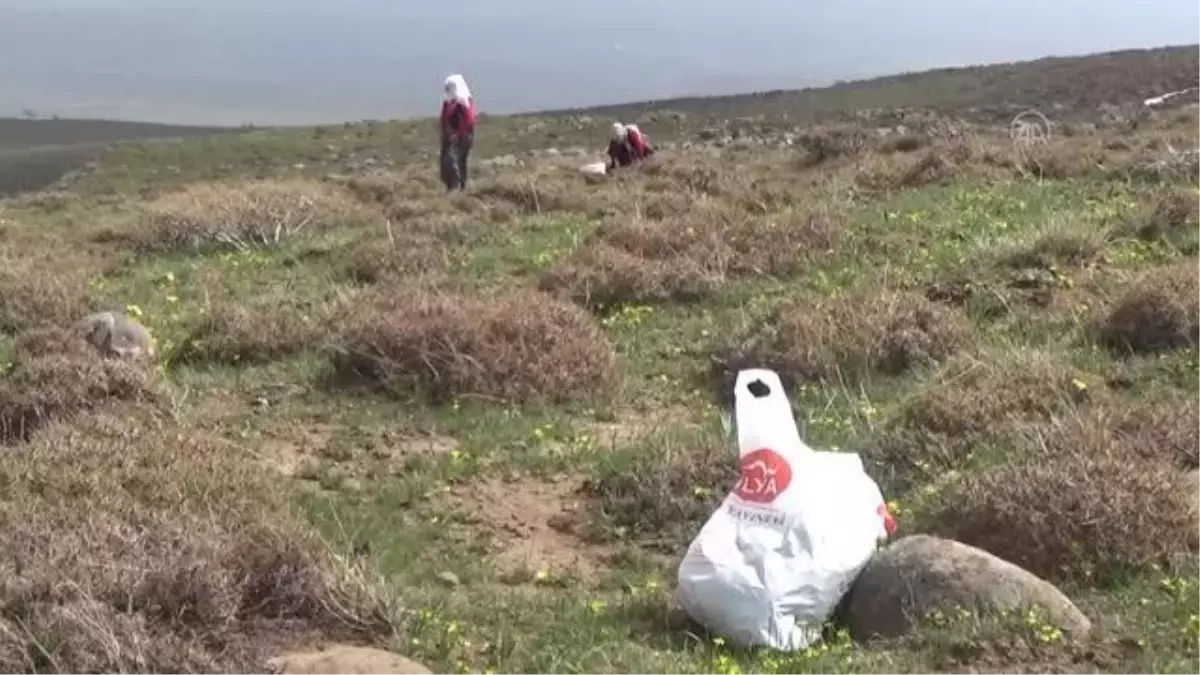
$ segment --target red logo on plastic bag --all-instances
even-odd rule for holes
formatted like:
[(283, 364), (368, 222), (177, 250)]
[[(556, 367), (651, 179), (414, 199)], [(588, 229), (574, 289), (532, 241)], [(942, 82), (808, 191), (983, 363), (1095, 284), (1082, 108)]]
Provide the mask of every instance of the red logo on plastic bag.
[(894, 517), (885, 503), (881, 503), (877, 508), (877, 514), (881, 517), (886, 534), (890, 537), (895, 531), (897, 527), (897, 523)]
[(739, 478), (733, 492), (744, 501), (755, 503), (770, 503), (789, 486), (792, 476), (791, 467), (783, 457), (771, 449), (763, 448), (744, 455), (739, 461)]

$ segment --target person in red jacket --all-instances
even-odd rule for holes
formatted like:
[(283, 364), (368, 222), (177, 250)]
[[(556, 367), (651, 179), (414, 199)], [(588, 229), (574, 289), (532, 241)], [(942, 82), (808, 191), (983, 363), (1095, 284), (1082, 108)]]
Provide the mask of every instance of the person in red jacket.
[(617, 122), (613, 124), (608, 153), (610, 161), (607, 169), (612, 170), (618, 167), (625, 167), (654, 155), (654, 151), (636, 125), (627, 125)]
[(444, 85), (444, 97), (440, 118), (441, 140), (441, 176), (449, 192), (456, 189), (465, 190), (468, 177), (468, 159), (474, 140), (476, 117), (476, 109), (475, 102), (463, 76), (459, 74), (452, 74), (446, 78)]

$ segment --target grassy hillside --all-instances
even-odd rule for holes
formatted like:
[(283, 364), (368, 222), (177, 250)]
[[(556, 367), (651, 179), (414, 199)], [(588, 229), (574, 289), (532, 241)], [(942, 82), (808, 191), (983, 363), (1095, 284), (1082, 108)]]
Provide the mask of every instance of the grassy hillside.
[[(1200, 444), (1197, 105), (1145, 111), (1140, 98), (1197, 82), (1195, 47), (906, 76), (827, 90), (648, 106), (635, 117), (664, 150), (653, 164), (591, 185), (575, 170), (601, 150), (611, 118), (599, 111), (483, 119), (470, 192), (448, 197), (437, 182), (429, 120), (209, 135), (176, 141), (122, 144), (55, 189), (0, 200), (0, 619), (0, 669), (11, 671), (259, 670), (280, 650), (332, 640), (387, 646), (446, 672), (894, 672), (1029, 671), (1194, 672), (1198, 665), (1195, 473)], [(793, 654), (736, 650), (685, 621), (670, 599), (679, 557), (735, 479), (735, 455), (720, 427), (732, 373), (746, 365), (768, 365), (784, 375), (804, 439), (814, 446), (859, 451), (907, 533), (936, 533), (987, 549), (1059, 585), (1095, 623), (1091, 636), (1069, 635), (1036, 617), (949, 610), (902, 639), (854, 643), (835, 618), (824, 646)], [(153, 364), (99, 359), (70, 327), (89, 310), (123, 310), (146, 324), (158, 343)], [(1048, 141), (1015, 142), (1005, 110), (1036, 103), (1055, 123)]]
[(155, 138), (183, 138), (230, 131), (229, 129), (101, 120), (0, 118), (0, 196), (44, 188), (54, 183), (65, 173), (82, 166), (101, 155), (103, 151), (116, 142)]

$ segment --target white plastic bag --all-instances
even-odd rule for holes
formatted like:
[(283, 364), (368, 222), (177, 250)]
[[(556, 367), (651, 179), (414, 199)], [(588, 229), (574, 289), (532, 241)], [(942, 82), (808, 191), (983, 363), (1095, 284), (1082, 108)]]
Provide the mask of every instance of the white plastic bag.
[(686, 613), (709, 630), (744, 646), (765, 646), (782, 650), (800, 650), (820, 639), (822, 626), (862, 568), (867, 564), (879, 540), (888, 537), (892, 524), (878, 486), (865, 472), (857, 454), (813, 451), (800, 439), (791, 410), (777, 375), (769, 370), (741, 370), (736, 381), (736, 421), (740, 450), (739, 481), (690, 546), (679, 567), (677, 596)]

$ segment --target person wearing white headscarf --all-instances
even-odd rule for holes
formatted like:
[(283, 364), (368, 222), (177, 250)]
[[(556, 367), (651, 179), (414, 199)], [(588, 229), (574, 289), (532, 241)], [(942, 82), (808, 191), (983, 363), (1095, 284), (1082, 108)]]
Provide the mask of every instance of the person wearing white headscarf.
[(474, 140), (476, 113), (475, 101), (465, 80), (461, 74), (451, 74), (444, 81), (444, 95), (440, 118), (441, 140), (441, 168), (442, 178), (448, 190), (465, 190), (468, 176), (468, 159)]
[(654, 151), (646, 141), (645, 137), (636, 125), (626, 125), (616, 121), (612, 126), (610, 141), (607, 153), (610, 159), (608, 170), (629, 166), (652, 155)]

